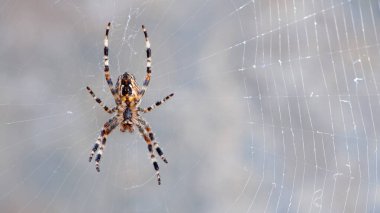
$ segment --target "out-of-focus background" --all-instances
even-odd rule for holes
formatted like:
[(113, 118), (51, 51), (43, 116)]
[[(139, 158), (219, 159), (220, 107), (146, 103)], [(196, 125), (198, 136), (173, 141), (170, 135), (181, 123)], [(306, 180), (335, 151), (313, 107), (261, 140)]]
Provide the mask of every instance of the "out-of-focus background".
[[(380, 212), (380, 163), (378, 154), (380, 123), (380, 57), (379, 53), (380, 19), (379, 3), (375, 0), (311, 0), (195, 0), (191, 1), (163, 0), (130, 1), (118, 0), (103, 1), (49, 0), (0, 0), (0, 212)], [(157, 185), (144, 140), (137, 134), (121, 133), (117, 130), (110, 135), (101, 163), (101, 173), (96, 172), (94, 163), (88, 163), (88, 156), (101, 127), (111, 117), (98, 106), (85, 89), (88, 84), (107, 105), (114, 105), (103, 75), (103, 40), (107, 21), (113, 22), (110, 37), (110, 68), (113, 80), (126, 71), (134, 74), (141, 84), (145, 76), (145, 47), (141, 25), (145, 23), (151, 40), (153, 56), (153, 75), (149, 89), (142, 102), (142, 106), (148, 106), (172, 92), (176, 93), (174, 98), (144, 117), (151, 125), (169, 161), (167, 165), (160, 161), (162, 185)]]

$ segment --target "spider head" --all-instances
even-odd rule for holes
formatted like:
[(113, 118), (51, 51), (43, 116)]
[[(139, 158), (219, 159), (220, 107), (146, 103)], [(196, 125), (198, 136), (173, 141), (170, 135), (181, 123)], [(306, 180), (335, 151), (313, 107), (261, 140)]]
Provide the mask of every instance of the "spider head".
[(133, 75), (126, 72), (124, 74), (120, 75), (117, 82), (116, 87), (118, 90), (120, 96), (123, 97), (128, 97), (133, 96), (137, 94), (138, 88), (136, 83), (135, 78)]

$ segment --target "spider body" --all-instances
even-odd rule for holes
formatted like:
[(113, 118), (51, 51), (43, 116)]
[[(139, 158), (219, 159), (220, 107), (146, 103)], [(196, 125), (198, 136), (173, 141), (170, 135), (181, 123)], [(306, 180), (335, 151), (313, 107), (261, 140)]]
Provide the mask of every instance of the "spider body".
[(126, 72), (119, 76), (115, 87), (120, 98), (118, 105), (117, 113), (121, 120), (120, 124), (120, 131), (125, 132), (126, 129), (131, 133), (134, 131), (133, 124), (138, 122), (138, 111), (137, 107), (140, 103), (140, 99), (139, 94), (140, 89), (137, 84), (135, 78), (132, 74)]
[(146, 142), (148, 146), (148, 150), (156, 173), (158, 184), (160, 183), (159, 167), (155, 157), (154, 150), (166, 164), (167, 162), (162, 151), (154, 137), (154, 135), (148, 123), (142, 118), (141, 113), (146, 113), (152, 111), (153, 109), (169, 99), (174, 95), (173, 93), (165, 97), (162, 101), (158, 101), (150, 107), (144, 108), (140, 108), (139, 105), (144, 94), (149, 84), (151, 77), (151, 53), (150, 44), (147, 33), (144, 26), (142, 26), (145, 38), (147, 61), (146, 77), (141, 88), (138, 85), (134, 76), (126, 72), (118, 77), (115, 87), (110, 76), (108, 55), (109, 51), (108, 46), (108, 35), (110, 28), (110, 23), (108, 23), (104, 41), (104, 71), (106, 80), (114, 99), (116, 106), (110, 109), (100, 99), (96, 97), (93, 91), (88, 86), (87, 89), (90, 94), (101, 107), (108, 113), (114, 116), (104, 124), (99, 136), (90, 153), (89, 161), (91, 162), (95, 154), (96, 170), (100, 171), (99, 165), (106, 143), (108, 135), (118, 126), (119, 126), (121, 132), (134, 132), (135, 127)]

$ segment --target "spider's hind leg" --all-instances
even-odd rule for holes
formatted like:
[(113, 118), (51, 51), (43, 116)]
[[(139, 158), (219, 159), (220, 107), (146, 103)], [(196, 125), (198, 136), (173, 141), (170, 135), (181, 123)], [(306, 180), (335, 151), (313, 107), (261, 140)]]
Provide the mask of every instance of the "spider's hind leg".
[(156, 151), (162, 160), (166, 163), (169, 163), (164, 155), (164, 154), (157, 141), (155, 141), (154, 134), (151, 129), (151, 128), (147, 122), (141, 118), (140, 117), (139, 121), (144, 127), (144, 128), (148, 134), (149, 138), (153, 143), (153, 147)]
[(96, 164), (96, 169), (99, 173), (100, 171), (99, 165), (101, 158), (102, 154), (105, 147), (107, 138), (108, 136), (112, 131), (119, 124), (116, 117), (114, 117), (109, 120), (109, 121), (105, 123), (101, 131), (100, 135), (97, 140), (90, 154), (89, 161), (91, 162), (92, 159), (95, 153), (97, 153), (95, 160)]
[(152, 161), (154, 169), (155, 169), (158, 183), (159, 186), (161, 184), (161, 180), (159, 171), (159, 167), (155, 156), (153, 152), (153, 148), (152, 141), (151, 141), (149, 136), (148, 135), (144, 130), (144, 127), (139, 123), (140, 124), (136, 124), (141, 135), (144, 139), (148, 145), (148, 150), (150, 154), (150, 158)]

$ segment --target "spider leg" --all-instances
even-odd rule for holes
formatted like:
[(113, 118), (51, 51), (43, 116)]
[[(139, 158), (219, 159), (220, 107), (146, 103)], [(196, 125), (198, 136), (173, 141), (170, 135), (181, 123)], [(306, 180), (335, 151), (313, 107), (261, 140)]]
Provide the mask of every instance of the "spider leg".
[(109, 41), (108, 36), (109, 32), (111, 23), (110, 22), (107, 24), (106, 31), (104, 41), (104, 70), (105, 78), (112, 94), (115, 100), (116, 103), (118, 99), (119, 99), (117, 95), (116, 89), (114, 88), (112, 80), (110, 75), (109, 66), (109, 58), (108, 54), (109, 52), (108, 43), (109, 45), (108, 39)]
[(138, 108), (139, 111), (146, 113), (151, 111), (157, 107), (164, 103), (172, 97), (174, 96), (174, 93), (171, 93), (171, 94), (167, 96), (160, 101), (158, 101), (154, 104), (146, 108)]
[(116, 116), (115, 116), (109, 120), (109, 121), (105, 123), (96, 142), (93, 147), (90, 154), (89, 161), (91, 162), (92, 159), (95, 153), (97, 153), (95, 160), (96, 164), (96, 169), (99, 173), (99, 170), (100, 172), (99, 165), (103, 151), (105, 147), (107, 138), (110, 133), (111, 133), (113, 129), (118, 126), (119, 123)]
[(104, 105), (100, 98), (97, 98), (96, 96), (89, 86), (86, 87), (88, 91), (90, 94), (94, 99), (104, 110), (110, 114), (114, 113), (116, 109), (116, 107), (115, 107), (111, 109), (108, 106)]
[(153, 147), (156, 151), (162, 160), (166, 163), (168, 163), (167, 159), (166, 159), (162, 150), (159, 146), (159, 145), (157, 141), (155, 141), (154, 134), (151, 129), (150, 125), (142, 118), (139, 118), (138, 120), (143, 126), (145, 130), (148, 134), (150, 141), (154, 142), (153, 143)]
[(153, 145), (151, 140), (147, 133), (146, 134), (142, 125), (138, 123), (136, 125), (141, 135), (144, 139), (148, 145), (148, 150), (150, 154), (150, 158), (153, 164), (154, 168), (155, 169), (158, 183), (159, 186), (161, 183), (161, 181), (159, 171), (159, 167), (155, 156), (153, 152)]
[(151, 64), (152, 60), (151, 55), (151, 51), (149, 38), (146, 30), (144, 26), (145, 25), (142, 25), (142, 29), (144, 33), (145, 39), (146, 50), (147, 60), (147, 67), (145, 80), (143, 83), (143, 85), (141, 91), (138, 93), (142, 96), (143, 96), (149, 84), (151, 77)]

